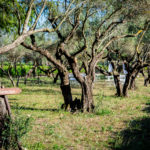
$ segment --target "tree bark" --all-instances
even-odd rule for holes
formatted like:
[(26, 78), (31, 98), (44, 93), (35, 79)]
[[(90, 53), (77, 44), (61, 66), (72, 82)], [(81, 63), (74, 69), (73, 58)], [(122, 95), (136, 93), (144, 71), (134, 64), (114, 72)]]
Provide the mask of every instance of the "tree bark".
[(71, 89), (69, 81), (69, 76), (68, 72), (62, 72), (64, 73), (59, 72), (60, 80), (61, 78), (61, 83), (60, 87), (64, 100), (64, 104), (60, 107), (63, 109), (64, 107), (66, 111), (69, 105), (70, 105), (71, 111), (73, 109), (72, 105), (73, 99), (72, 101), (72, 96)]
[(132, 76), (131, 79), (129, 87), (130, 90), (135, 90), (136, 86), (135, 81), (135, 76)]
[(150, 67), (146, 68), (149, 69), (147, 71), (148, 75), (144, 80), (144, 86), (148, 86), (148, 82), (150, 85)]
[(31, 30), (21, 35), (12, 43), (2, 47), (0, 47), (0, 54), (6, 53), (7, 52), (15, 48), (21, 44), (23, 42), (24, 42), (25, 39), (29, 36), (39, 32), (52, 32), (55, 30), (51, 29), (49, 30), (48, 28), (45, 28), (41, 29)]
[(15, 81), (14, 81), (13, 77), (12, 77), (10, 72), (11, 68), (9, 69), (8, 70), (8, 76), (14, 88), (15, 87), (16, 87)]
[(150, 85), (150, 77), (147, 77), (144, 81), (144, 86), (146, 86), (147, 87), (149, 82)]
[(79, 68), (76, 60), (71, 58), (68, 58), (69, 62), (70, 65), (73, 72), (73, 74), (76, 79), (80, 84), (82, 89), (81, 106), (81, 110), (82, 108), (83, 112), (93, 112), (94, 108), (93, 91), (93, 86), (95, 75), (95, 68), (94, 63), (92, 63), (88, 66), (89, 68), (90, 69), (86, 71), (89, 72), (85, 75), (87, 76), (82, 76), (79, 70)]
[(133, 75), (132, 75), (129, 87), (129, 89), (135, 90), (136, 86), (135, 80), (139, 72), (140, 71), (135, 71), (137, 72)]
[(70, 109), (72, 105), (72, 95), (71, 91), (70, 84), (66, 85), (60, 85), (60, 86), (64, 100), (64, 105), (63, 103), (62, 108), (65, 108), (66, 111), (69, 105), (70, 105)]
[(95, 105), (94, 107), (93, 92), (93, 84), (91, 80), (90, 82), (90, 79), (85, 77), (85, 82), (83, 82), (81, 83), (82, 91), (82, 96), (81, 103), (83, 110), (83, 112), (93, 112)]
[(114, 81), (116, 88), (116, 95), (118, 96), (122, 96), (121, 84), (120, 81), (119, 74), (115, 74), (115, 72), (113, 76), (114, 76)]
[(18, 74), (17, 79), (17, 81), (16, 86), (19, 87), (20, 76)]
[(58, 77), (59, 77), (59, 73), (58, 72), (54, 78), (53, 82), (54, 84), (57, 83)]
[(122, 92), (124, 97), (128, 97), (128, 93), (129, 85), (131, 77), (129, 73), (126, 75), (126, 77), (125, 81)]

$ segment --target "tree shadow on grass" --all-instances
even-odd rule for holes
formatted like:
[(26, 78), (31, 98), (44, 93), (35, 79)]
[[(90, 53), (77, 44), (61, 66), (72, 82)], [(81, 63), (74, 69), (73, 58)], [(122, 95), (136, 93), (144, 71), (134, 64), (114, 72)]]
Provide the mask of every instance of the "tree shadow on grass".
[(19, 99), (15, 98), (9, 98), (8, 97), (9, 101), (15, 101)]
[(149, 150), (150, 148), (150, 118), (146, 117), (144, 118), (143, 118), (131, 121), (128, 128), (120, 132), (117, 137), (113, 143), (112, 149), (117, 150)]
[(56, 109), (46, 108), (48, 109), (40, 108), (27, 107), (21, 106), (22, 107), (15, 106), (11, 106), (12, 109), (19, 110), (26, 110), (39, 111), (49, 111), (54, 112), (58, 112), (62, 109)]
[[(53, 81), (44, 81), (40, 79), (39, 83), (37, 79), (28, 79), (27, 82), (26, 86), (27, 85), (31, 86), (40, 85), (42, 86), (47, 85), (60, 85), (60, 80), (57, 81), (57, 83), (53, 83)], [(24, 81), (20, 82), (20, 83), (24, 84)]]
[(148, 113), (150, 113), (150, 102), (149, 102), (145, 104), (148, 106), (142, 110)]
[(36, 93), (40, 94), (41, 93), (54, 95), (57, 94), (61, 94), (61, 91), (51, 89), (47, 89), (43, 88), (44, 89), (25, 89), (23, 90), (23, 94), (24, 94), (28, 93), (26, 94), (33, 93), (33, 94)]

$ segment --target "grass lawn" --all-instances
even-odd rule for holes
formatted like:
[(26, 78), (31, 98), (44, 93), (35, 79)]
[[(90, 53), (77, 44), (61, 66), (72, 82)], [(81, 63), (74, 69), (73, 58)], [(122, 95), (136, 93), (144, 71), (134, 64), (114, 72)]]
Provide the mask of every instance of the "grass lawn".
[[(150, 140), (150, 123), (149, 119), (150, 107), (150, 87), (143, 87), (143, 78), (137, 79), (138, 90), (134, 91), (130, 91), (128, 98), (115, 97), (115, 90), (114, 86), (107, 83), (103, 81), (95, 83), (94, 92), (94, 98), (96, 107), (94, 114), (86, 113), (74, 113), (66, 112), (60, 109), (60, 107), (63, 102), (63, 98), (60, 91), (59, 84), (57, 85), (52, 84), (50, 79), (43, 78), (40, 80), (45, 80), (48, 84), (41, 83), (40, 85), (29, 82), (26, 87), (22, 84), (20, 84), (20, 88), (22, 89), (22, 93), (18, 95), (13, 95), (9, 96), (9, 100), (12, 110), (13, 116), (26, 117), (32, 118), (29, 131), (26, 135), (21, 138), (21, 142), (24, 147), (30, 150), (98, 150), (121, 149), (133, 149), (137, 150), (146, 149), (149, 145), (147, 141)], [(80, 98), (81, 94), (81, 89), (77, 86), (72, 88), (73, 98), (77, 97)], [(0, 80), (4, 83), (4, 78)]]

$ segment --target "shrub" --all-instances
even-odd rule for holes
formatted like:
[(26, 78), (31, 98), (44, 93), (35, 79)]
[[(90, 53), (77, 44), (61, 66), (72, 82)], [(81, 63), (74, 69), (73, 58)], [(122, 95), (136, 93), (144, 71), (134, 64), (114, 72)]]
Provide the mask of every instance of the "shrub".
[(4, 130), (2, 132), (2, 147), (5, 149), (17, 149), (18, 143), (20, 141), (21, 137), (25, 135), (29, 130), (30, 128), (31, 118), (17, 116), (13, 119), (12, 119), (9, 117), (6, 118), (6, 121), (4, 125)]

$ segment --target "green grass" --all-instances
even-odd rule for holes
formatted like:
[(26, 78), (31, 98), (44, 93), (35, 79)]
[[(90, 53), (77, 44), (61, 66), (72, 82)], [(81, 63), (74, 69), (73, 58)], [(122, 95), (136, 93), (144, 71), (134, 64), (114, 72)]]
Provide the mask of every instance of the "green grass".
[[(19, 115), (33, 118), (31, 125), (32, 129), (24, 136), (20, 139), (23, 146), (30, 150), (97, 150), (122, 149), (126, 146), (122, 142), (124, 139), (124, 131), (129, 129), (133, 131), (129, 133), (128, 137), (134, 132), (135, 126), (131, 125), (131, 122), (136, 121), (137, 126), (136, 127), (142, 132), (143, 126), (140, 125), (142, 118), (149, 118), (150, 106), (150, 87), (143, 87), (143, 79), (139, 79), (137, 84), (140, 87), (135, 91), (129, 91), (129, 98), (115, 97), (115, 90), (113, 86), (109, 86), (103, 81), (95, 83), (94, 92), (94, 98), (96, 107), (94, 114), (86, 113), (80, 113), (80, 112), (72, 114), (72, 113), (61, 110), (60, 107), (63, 102), (63, 98), (60, 91), (59, 84), (53, 85), (51, 80), (47, 78), (42, 78), (40, 85), (30, 82), (25, 87), (21, 82), (20, 86), (22, 90), (22, 93), (18, 95), (10, 95), (9, 100), (12, 110), (13, 116), (15, 116), (19, 111)], [(78, 86), (72, 87), (73, 98), (77, 97), (80, 98), (81, 94), (81, 90)], [(10, 85), (9, 81), (5, 79), (1, 79), (7, 88)], [(130, 137), (130, 142), (134, 138)], [(143, 134), (147, 137), (148, 135)], [(128, 145), (129, 146), (133, 148), (132, 146)], [(138, 133), (144, 135), (141, 133)]]

